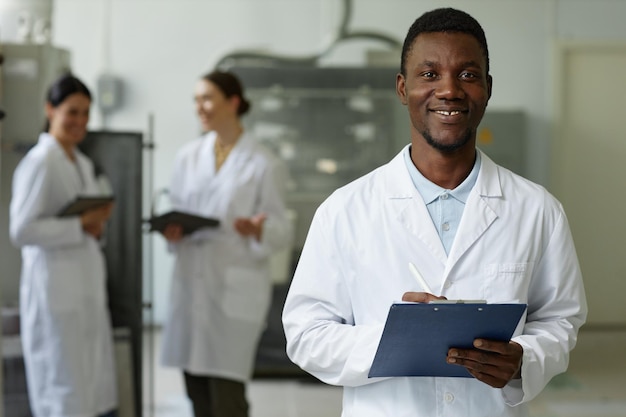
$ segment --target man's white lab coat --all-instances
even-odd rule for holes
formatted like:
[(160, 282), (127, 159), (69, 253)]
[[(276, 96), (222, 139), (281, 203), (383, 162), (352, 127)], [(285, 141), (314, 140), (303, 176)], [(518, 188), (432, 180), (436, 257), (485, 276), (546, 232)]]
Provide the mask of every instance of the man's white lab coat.
[(117, 394), (111, 332), (106, 294), (106, 274), (104, 258), (98, 241), (83, 231), (78, 216), (59, 218), (56, 214), (78, 195), (100, 195), (91, 161), (76, 148), (76, 163), (72, 163), (54, 137), (46, 133), (42, 133), (37, 144), (20, 162), (14, 174), (10, 212), (10, 232), (13, 243), (21, 249), (22, 261), (20, 292), (21, 335), (27, 376), (30, 405), (35, 417), (92, 417), (114, 409), (117, 405)]
[[(413, 185), (401, 153), (388, 164), (338, 190), (325, 201), (316, 212), (284, 307), (283, 317), (289, 357), (297, 364), (326, 383), (344, 386), (343, 417), (522, 416), (527, 412), (524, 403), (535, 397), (553, 376), (566, 370), (570, 351), (575, 345), (578, 329), (584, 322), (587, 312), (581, 274), (568, 224), (561, 205), (544, 189), (497, 165), (484, 154), (476, 184), (467, 200), (462, 219), (449, 255), (445, 251), (422, 198)], [(368, 373), (379, 342), (390, 305), (408, 291), (422, 291), (408, 269), (408, 262), (416, 264), (434, 292), (450, 299), (484, 299), (491, 303), (528, 303), (527, 312), (513, 339), (524, 347), (522, 379), (513, 381), (503, 389), (495, 389), (473, 378), (437, 378), (429, 377), (368, 379)]]
[[(164, 332), (163, 361), (165, 365), (179, 367), (193, 374), (211, 376), (244, 381), (251, 377), (256, 349), (271, 301), (271, 281), (268, 269), (268, 256), (289, 243), (292, 233), (286, 210), (283, 191), (287, 182), (285, 166), (244, 133), (216, 174), (214, 151), (215, 133), (210, 133), (184, 146), (177, 157), (170, 189), (170, 195), (174, 209), (220, 220), (219, 228), (200, 230), (170, 246), (176, 257), (171, 289), (169, 313)], [(241, 237), (232, 226), (236, 218), (253, 216), (260, 213), (267, 214), (261, 241), (257, 242), (253, 237)]]

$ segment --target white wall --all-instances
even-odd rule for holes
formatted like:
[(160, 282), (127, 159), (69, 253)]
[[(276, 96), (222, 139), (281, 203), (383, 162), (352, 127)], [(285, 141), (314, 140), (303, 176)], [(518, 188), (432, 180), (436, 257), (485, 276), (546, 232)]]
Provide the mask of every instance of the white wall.
[[(207, 71), (224, 55), (234, 50), (257, 48), (280, 54), (309, 55), (321, 50), (332, 38), (341, 20), (342, 2), (337, 0), (55, 0), (53, 18), (53, 43), (71, 50), (74, 72), (95, 89), (97, 77), (107, 70), (121, 78), (125, 85), (123, 108), (106, 119), (106, 127), (115, 130), (147, 130), (149, 113), (155, 117), (155, 187), (166, 187), (172, 166), (172, 156), (183, 143), (195, 137), (198, 129), (192, 105), (192, 88), (198, 76)], [(626, 41), (626, 26), (620, 21), (626, 14), (626, 0), (456, 0), (445, 4), (463, 9), (475, 16), (484, 27), (489, 44), (494, 91), (490, 104), (491, 109), (522, 109), (528, 116), (528, 177), (547, 186), (553, 112), (553, 42), (558, 39), (605, 39)], [(390, 0), (354, 0), (350, 29), (383, 32), (402, 40), (414, 19), (427, 10), (444, 5), (440, 1)], [(156, 314), (158, 322), (164, 317), (171, 259), (164, 254), (163, 241), (157, 237), (155, 244), (154, 278), (157, 283)], [(327, 64), (352, 64), (363, 61), (363, 47), (382, 48), (376, 43), (359, 42), (339, 46), (328, 60)], [(92, 128), (102, 128), (103, 118), (94, 113)]]

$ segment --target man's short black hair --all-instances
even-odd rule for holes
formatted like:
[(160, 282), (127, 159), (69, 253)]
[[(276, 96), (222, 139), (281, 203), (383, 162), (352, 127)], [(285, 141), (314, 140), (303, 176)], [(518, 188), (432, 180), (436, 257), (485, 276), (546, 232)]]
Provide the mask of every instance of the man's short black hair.
[(439, 8), (425, 13), (415, 20), (415, 21), (409, 29), (404, 42), (401, 57), (401, 73), (406, 76), (406, 60), (411, 51), (414, 41), (420, 33), (449, 32), (456, 32), (469, 34), (475, 38), (479, 43), (483, 51), (486, 61), (486, 72), (489, 73), (489, 56), (486, 38), (483, 29), (476, 19), (463, 11), (451, 8)]

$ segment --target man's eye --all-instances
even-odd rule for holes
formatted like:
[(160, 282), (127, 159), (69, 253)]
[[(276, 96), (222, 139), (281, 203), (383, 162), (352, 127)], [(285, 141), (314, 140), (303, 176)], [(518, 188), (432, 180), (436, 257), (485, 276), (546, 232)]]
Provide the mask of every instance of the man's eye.
[(469, 72), (465, 72), (460, 75), (461, 78), (465, 78), (469, 79), (476, 78), (476, 75), (473, 73)]
[(430, 71), (422, 73), (422, 77), (427, 78), (433, 78), (437, 75), (434, 72)]

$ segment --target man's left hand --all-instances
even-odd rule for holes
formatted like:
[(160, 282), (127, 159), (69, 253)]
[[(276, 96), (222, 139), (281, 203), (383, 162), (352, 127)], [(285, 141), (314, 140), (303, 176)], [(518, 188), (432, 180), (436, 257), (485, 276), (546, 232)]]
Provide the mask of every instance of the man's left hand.
[(474, 342), (475, 349), (466, 349), (452, 348), (448, 350), (447, 363), (464, 366), (475, 378), (495, 388), (502, 388), (512, 379), (521, 377), (521, 371), (523, 352), (523, 348), (517, 342), (506, 342), (481, 339), (476, 339)]

